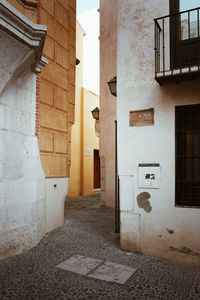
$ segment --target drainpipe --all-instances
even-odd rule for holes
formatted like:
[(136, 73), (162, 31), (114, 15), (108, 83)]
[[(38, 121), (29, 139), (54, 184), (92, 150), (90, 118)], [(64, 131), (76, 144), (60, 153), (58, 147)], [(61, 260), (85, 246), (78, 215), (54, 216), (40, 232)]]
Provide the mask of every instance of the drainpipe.
[(117, 152), (117, 122), (115, 119), (115, 233), (120, 233), (120, 221), (119, 198), (119, 180), (118, 171)]

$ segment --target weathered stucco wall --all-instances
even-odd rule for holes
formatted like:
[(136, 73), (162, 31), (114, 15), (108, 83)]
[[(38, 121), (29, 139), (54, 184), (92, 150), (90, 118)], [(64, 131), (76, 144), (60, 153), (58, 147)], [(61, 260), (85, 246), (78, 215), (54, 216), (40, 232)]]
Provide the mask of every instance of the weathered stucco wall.
[(33, 247), (38, 243), (45, 231), (45, 179), (41, 165), (37, 137), (35, 137), (35, 123), (36, 101), (36, 75), (29, 70), (22, 75), (4, 92), (0, 98), (0, 209), (1, 213), (0, 224), (0, 259), (10, 255), (19, 253), (24, 250)]
[(36, 122), (36, 75), (47, 62), (41, 56), (46, 33), (46, 27), (32, 23), (18, 11), (6, 1), (1, 0), (0, 5), (0, 21), (1, 25), (0, 36), (1, 41), (0, 60), (1, 79), (0, 90), (0, 209), (1, 213), (0, 224), (0, 259), (10, 255), (19, 253), (26, 249), (33, 247), (39, 242), (46, 230), (46, 210), (45, 187), (45, 179), (41, 164), (37, 137), (35, 136)]
[[(169, 13), (169, 1), (160, 0), (144, 1), (118, 0), (118, 68), (117, 72), (118, 80), (118, 96), (117, 105), (118, 127), (118, 144), (120, 187), (121, 233), (121, 247), (127, 250), (139, 251), (148, 254), (191, 263), (200, 263), (200, 241), (199, 237), (200, 217), (200, 210), (196, 208), (185, 208), (175, 207), (175, 106), (189, 104), (200, 103), (199, 80), (185, 81), (178, 84), (172, 83), (161, 86), (154, 80), (154, 34), (153, 19)], [(141, 189), (138, 185), (138, 163), (160, 163), (160, 187), (156, 189)], [(134, 127), (129, 127), (129, 111), (140, 110), (154, 107), (155, 121), (154, 126)], [(150, 197), (145, 194), (140, 193), (149, 193)]]
[(101, 168), (101, 201), (108, 206), (114, 207), (115, 203), (115, 125), (114, 121), (116, 120), (116, 98), (110, 94), (107, 82), (116, 76), (117, 68), (117, 0), (110, 0), (108, 5), (108, 0), (101, 0), (100, 3), (100, 146)]

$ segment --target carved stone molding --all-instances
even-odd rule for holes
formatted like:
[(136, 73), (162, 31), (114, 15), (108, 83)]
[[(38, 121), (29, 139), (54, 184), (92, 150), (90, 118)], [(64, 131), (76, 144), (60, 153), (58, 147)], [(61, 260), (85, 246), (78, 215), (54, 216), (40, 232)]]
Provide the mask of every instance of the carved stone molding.
[(32, 71), (37, 73), (41, 71), (42, 67), (46, 65), (48, 61), (42, 58), (42, 53), (46, 35), (46, 26), (33, 23), (25, 17), (12, 6), (4, 0), (1, 0), (0, 5), (0, 39), (1, 43), (0, 48), (0, 67), (1, 71), (0, 78), (0, 94), (7, 85), (14, 79), (16, 79), (16, 75), (19, 75), (19, 71), (22, 72), (24, 68), (32, 67)]

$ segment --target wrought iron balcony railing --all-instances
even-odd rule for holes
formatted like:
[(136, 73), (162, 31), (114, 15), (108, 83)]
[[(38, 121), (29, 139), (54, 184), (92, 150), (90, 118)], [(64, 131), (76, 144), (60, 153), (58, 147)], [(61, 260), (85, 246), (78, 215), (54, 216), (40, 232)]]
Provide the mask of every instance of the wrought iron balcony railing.
[(191, 78), (200, 77), (200, 7), (197, 8), (158, 18), (154, 20), (155, 24), (155, 78), (159, 84), (170, 81), (178, 81), (184, 78)]

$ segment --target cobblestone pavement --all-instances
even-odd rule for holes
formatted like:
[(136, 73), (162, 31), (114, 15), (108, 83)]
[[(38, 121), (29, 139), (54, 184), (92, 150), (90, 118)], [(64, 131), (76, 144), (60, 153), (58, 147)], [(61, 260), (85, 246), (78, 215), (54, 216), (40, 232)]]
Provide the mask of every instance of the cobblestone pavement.
[[(69, 199), (65, 208), (66, 216), (64, 227), (55, 230), (45, 236), (38, 246), (20, 255), (8, 258), (0, 262), (0, 300), (8, 299), (31, 300), (36, 300), (45, 299), (52, 300), (63, 299), (72, 300), (103, 299), (107, 300), (144, 299), (150, 299), (155, 300), (159, 299), (174, 300), (179, 299), (183, 300), (196, 299), (200, 300), (200, 267), (193, 267), (182, 264), (173, 263), (154, 258), (126, 252), (120, 250), (118, 237), (114, 232), (114, 213), (113, 209), (102, 207), (97, 196), (83, 198)], [(54, 267), (57, 265), (75, 255), (79, 255), (107, 261), (124, 265), (138, 269), (124, 285), (113, 283), (80, 275)]]

